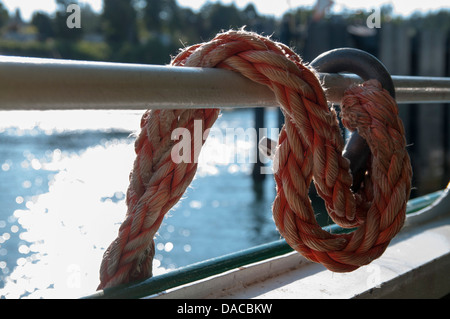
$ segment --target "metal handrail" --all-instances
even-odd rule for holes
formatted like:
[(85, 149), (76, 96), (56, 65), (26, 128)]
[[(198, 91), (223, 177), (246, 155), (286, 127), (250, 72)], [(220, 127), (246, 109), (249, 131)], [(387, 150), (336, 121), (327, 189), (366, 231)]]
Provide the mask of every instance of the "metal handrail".
[[(0, 56), (0, 110), (106, 109), (216, 108), (258, 107), (279, 106), (273, 93), (263, 85), (255, 83), (232, 71), (209, 68), (180, 67), (117, 63), (79, 61), (20, 57)], [(400, 76), (392, 76), (396, 93), (397, 103), (435, 103), (450, 102), (450, 78), (436, 77)], [(325, 88), (328, 100), (333, 103), (340, 103), (344, 91), (352, 84), (363, 82), (358, 76), (347, 74), (336, 74), (318, 73)]]

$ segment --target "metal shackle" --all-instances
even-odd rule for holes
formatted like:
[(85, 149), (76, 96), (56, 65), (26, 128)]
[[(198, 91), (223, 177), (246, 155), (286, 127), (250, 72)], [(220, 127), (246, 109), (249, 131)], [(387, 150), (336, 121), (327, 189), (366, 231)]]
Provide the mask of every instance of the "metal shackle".
[[(339, 48), (322, 53), (309, 64), (320, 73), (338, 73), (343, 72), (356, 74), (365, 81), (372, 79), (378, 80), (381, 84), (383, 88), (387, 90), (395, 100), (395, 88), (390, 74), (380, 60), (365, 51), (353, 48)], [(350, 160), (350, 167), (353, 177), (353, 181), (352, 190), (356, 192), (359, 188), (365, 173), (367, 160), (370, 154), (370, 150), (368, 144), (355, 130), (350, 137), (343, 151), (343, 156)]]

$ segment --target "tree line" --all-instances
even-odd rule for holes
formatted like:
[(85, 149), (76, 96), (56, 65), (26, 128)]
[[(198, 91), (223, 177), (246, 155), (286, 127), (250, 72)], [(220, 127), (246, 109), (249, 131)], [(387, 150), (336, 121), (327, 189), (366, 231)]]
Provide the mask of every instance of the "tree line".
[[(0, 29), (2, 36), (0, 43), (0, 54), (58, 58), (164, 64), (170, 62), (170, 57), (176, 54), (179, 48), (211, 39), (215, 34), (223, 30), (243, 28), (268, 35), (289, 45), (293, 43), (300, 49), (303, 38), (307, 37), (308, 25), (314, 22), (314, 9), (301, 7), (290, 11), (281, 18), (259, 14), (254, 5), (249, 4), (241, 10), (233, 4), (227, 4), (207, 2), (197, 13), (189, 8), (180, 7), (175, 0), (104, 0), (102, 13), (94, 12), (88, 4), (79, 4), (81, 9), (81, 28), (68, 28), (66, 22), (68, 16), (67, 5), (78, 2), (73, 0), (55, 0), (57, 5), (56, 12), (52, 15), (39, 11), (34, 13), (30, 22), (26, 24), (28, 32), (33, 34), (35, 40), (26, 42), (13, 40), (6, 37), (5, 33), (17, 31), (20, 12), (10, 15), (0, 1)], [(432, 14), (425, 15), (416, 14), (407, 19), (392, 16), (392, 8), (385, 6), (382, 10), (381, 19), (396, 23), (408, 23), (416, 28), (425, 27), (445, 28), (450, 31), (450, 15), (448, 11), (442, 11)], [(344, 12), (339, 18), (348, 24), (362, 22), (369, 12)], [(337, 17), (326, 15), (319, 23), (330, 23)]]

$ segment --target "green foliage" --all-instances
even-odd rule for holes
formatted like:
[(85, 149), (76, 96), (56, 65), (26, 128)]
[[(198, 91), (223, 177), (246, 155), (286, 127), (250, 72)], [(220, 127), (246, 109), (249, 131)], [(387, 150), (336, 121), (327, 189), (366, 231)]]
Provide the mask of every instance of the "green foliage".
[(230, 5), (223, 5), (220, 3), (206, 3), (201, 10), (201, 15), (204, 21), (203, 28), (204, 32), (202, 36), (209, 38), (219, 31), (226, 30), (233, 28), (235, 29), (240, 28), (245, 25), (245, 21), (242, 14), (236, 7), (234, 3)]
[(450, 32), (450, 11), (441, 10), (439, 11), (430, 13), (424, 16), (423, 14), (417, 12), (413, 14), (409, 20), (403, 22), (408, 23), (418, 29), (418, 30), (423, 29), (430, 29), (441, 30), (445, 32)]
[(3, 5), (4, 4), (0, 3), (0, 27), (1, 29), (4, 25), (5, 26), (9, 19), (9, 15), (7, 10), (6, 9)]
[(123, 42), (137, 43), (137, 30), (136, 17), (137, 15), (132, 0), (104, 0), (103, 3), (102, 28), (106, 41), (115, 47), (121, 46)]
[(93, 43), (82, 40), (78, 41), (69, 44), (61, 42), (57, 42), (59, 46), (58, 48), (61, 55), (65, 56), (69, 59), (81, 60), (102, 61), (108, 60), (111, 54), (111, 50), (109, 46), (105, 43)]
[(50, 42), (39, 42), (35, 41), (31, 42), (21, 42), (10, 40), (0, 40), (0, 54), (3, 55), (22, 56), (39, 57), (43, 57), (50, 58), (54, 57), (52, 50), (53, 46)]
[(37, 29), (39, 36), (38, 36), (40, 41), (44, 41), (54, 36), (55, 35), (53, 27), (52, 19), (45, 13), (41, 12), (35, 12), (32, 17), (31, 24), (35, 26)]
[[(0, 54), (8, 54), (75, 59), (130, 62), (156, 64), (166, 64), (170, 62), (170, 57), (176, 55), (179, 48), (208, 40), (220, 31), (245, 27), (245, 29), (263, 33), (288, 44), (292, 44), (301, 49), (314, 13), (311, 8), (298, 8), (287, 13), (279, 20), (269, 16), (260, 15), (252, 3), (243, 9), (237, 8), (235, 4), (225, 5), (219, 2), (207, 2), (197, 13), (188, 8), (179, 7), (176, 0), (104, 0), (102, 13), (98, 14), (87, 5), (81, 3), (81, 29), (69, 29), (66, 24), (68, 15), (66, 9), (69, 4), (79, 2), (72, 0), (56, 0), (58, 10), (51, 16), (42, 12), (34, 13), (31, 24), (38, 35), (36, 41), (26, 42), (7, 40), (0, 40)], [(450, 12), (444, 10), (426, 15), (415, 14), (408, 19), (393, 16), (391, 6), (382, 6), (381, 11), (381, 23), (389, 22), (408, 25), (412, 29), (433, 28), (450, 32)], [(363, 24), (371, 11), (349, 12), (343, 14), (338, 18), (346, 24)], [(13, 19), (0, 2), (0, 29), (5, 33), (9, 21)], [(334, 23), (336, 16), (326, 16), (320, 23)]]

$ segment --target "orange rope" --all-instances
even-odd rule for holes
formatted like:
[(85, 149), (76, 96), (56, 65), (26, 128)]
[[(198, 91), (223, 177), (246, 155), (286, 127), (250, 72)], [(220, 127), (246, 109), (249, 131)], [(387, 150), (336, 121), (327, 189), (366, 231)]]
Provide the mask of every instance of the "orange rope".
[[(254, 81), (268, 86), (274, 93), (286, 118), (285, 125), (281, 131), (274, 161), (279, 165), (275, 173), (277, 193), (273, 206), (273, 216), (278, 229), (289, 245), (309, 259), (321, 263), (333, 271), (351, 271), (379, 257), (402, 226), (410, 190), (411, 168), (405, 145), (404, 133), (396, 103), (376, 80), (346, 90), (342, 105), (342, 122), (351, 130), (357, 130), (368, 143), (372, 154), (364, 181), (356, 194), (351, 191), (352, 178), (348, 160), (341, 155), (344, 145), (334, 109), (328, 107), (324, 92), (314, 71), (303, 64), (301, 58), (286, 46), (254, 33), (242, 31), (229, 31), (218, 35), (211, 41), (186, 48), (171, 62), (173, 66), (215, 67), (233, 70)], [(128, 212), (117, 237), (105, 252), (100, 271), (101, 289), (132, 281), (151, 277), (154, 252), (153, 238), (165, 214), (180, 198), (194, 177), (197, 165), (193, 157), (191, 162), (175, 164), (171, 157), (171, 150), (176, 142), (171, 139), (171, 133), (175, 128), (184, 127), (190, 129), (193, 145), (204, 141), (194, 141), (193, 126), (194, 120), (201, 120), (203, 130), (209, 129), (218, 117), (219, 109), (194, 109), (190, 110), (148, 110), (142, 117), (140, 134), (135, 143), (136, 157), (127, 194)], [(340, 235), (331, 234), (320, 227), (316, 220), (308, 195), (309, 185), (313, 181), (319, 194), (325, 201), (330, 217), (342, 227), (358, 227), (352, 233)]]

